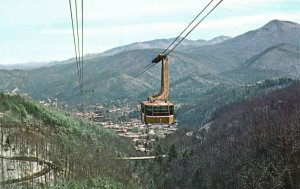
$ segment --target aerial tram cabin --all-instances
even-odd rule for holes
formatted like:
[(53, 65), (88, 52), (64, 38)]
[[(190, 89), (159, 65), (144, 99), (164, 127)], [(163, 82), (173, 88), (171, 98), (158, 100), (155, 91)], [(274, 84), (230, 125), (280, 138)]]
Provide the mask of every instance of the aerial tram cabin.
[(149, 123), (160, 124), (173, 124), (174, 122), (174, 105), (170, 102), (168, 101), (169, 89), (169, 76), (168, 59), (166, 55), (160, 54), (151, 62), (154, 63), (158, 63), (162, 60), (161, 82), (161, 88), (159, 93), (148, 97), (147, 101), (143, 101), (141, 104), (141, 119), (144, 123), (149, 124)]
[(174, 106), (172, 103), (168, 102), (151, 102), (145, 101), (141, 103), (141, 118), (144, 123), (157, 123), (170, 124), (174, 123)]

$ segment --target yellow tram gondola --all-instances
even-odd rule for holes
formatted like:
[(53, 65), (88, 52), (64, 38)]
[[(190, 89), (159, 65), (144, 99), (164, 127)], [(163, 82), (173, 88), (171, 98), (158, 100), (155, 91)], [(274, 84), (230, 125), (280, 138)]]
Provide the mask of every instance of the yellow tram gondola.
[(149, 96), (147, 101), (143, 101), (141, 104), (141, 119), (144, 123), (169, 124), (173, 124), (174, 122), (174, 105), (170, 102), (168, 101), (169, 89), (169, 76), (168, 59), (166, 55), (160, 54), (151, 62), (153, 63), (157, 63), (162, 62), (161, 77), (161, 88), (159, 93), (155, 95)]
[(143, 122), (148, 123), (159, 123), (170, 124), (174, 123), (174, 106), (172, 103), (168, 102), (151, 102), (145, 101), (141, 103), (141, 118)]

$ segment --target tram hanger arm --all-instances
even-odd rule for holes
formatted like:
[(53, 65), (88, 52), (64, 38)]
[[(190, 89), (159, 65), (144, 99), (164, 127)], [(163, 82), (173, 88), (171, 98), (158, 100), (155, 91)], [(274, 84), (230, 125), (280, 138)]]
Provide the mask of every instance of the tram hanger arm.
[(163, 61), (161, 60), (167, 56), (163, 54), (160, 54), (152, 60), (152, 63), (159, 63), (161, 61)]

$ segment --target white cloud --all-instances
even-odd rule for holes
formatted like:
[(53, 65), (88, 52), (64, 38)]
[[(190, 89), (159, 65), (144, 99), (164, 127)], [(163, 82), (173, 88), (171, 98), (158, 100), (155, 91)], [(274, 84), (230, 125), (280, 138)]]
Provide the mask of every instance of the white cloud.
[[(101, 35), (125, 34), (130, 34), (134, 32), (135, 33), (146, 32), (150, 33), (152, 32), (167, 31), (165, 32), (177, 30), (180, 28), (184, 28), (185, 24), (175, 23), (170, 23), (166, 22), (164, 23), (155, 23), (149, 24), (121, 25), (110, 26), (102, 28), (85, 28), (84, 30), (84, 34), (90, 36), (102, 34)], [(57, 34), (72, 35), (72, 30), (70, 29), (49, 28), (47, 28), (40, 31), (44, 34)]]
[(224, 0), (224, 4), (225, 4), (231, 7), (236, 7), (241, 6), (239, 7), (250, 6), (262, 6), (274, 4), (282, 3), (290, 1), (291, 0)]
[[(99, 20), (108, 19), (132, 19), (144, 17), (165, 15), (172, 14), (181, 13), (185, 13), (190, 12), (194, 10), (196, 12), (207, 4), (208, 0), (204, 1), (191, 0), (181, 1), (176, 2), (172, 0), (161, 1), (155, 0), (149, 1), (144, 0), (122, 1), (115, 0), (113, 1), (105, 1), (105, 3), (102, 1), (89, 1), (86, 6), (86, 14), (85, 12), (86, 19), (95, 19)], [(199, 7), (199, 9), (195, 9), (195, 7)]]
[(199, 27), (206, 29), (211, 29), (229, 27), (237, 26), (241, 27), (255, 25), (260, 24), (264, 24), (274, 19), (285, 20), (291, 20), (300, 21), (300, 14), (296, 13), (281, 13), (279, 12), (277, 13), (273, 12), (275, 13), (270, 13), (259, 15), (251, 15), (239, 16), (227, 18), (216, 20), (211, 20), (207, 23), (203, 23), (203, 25)]
[[(114, 37), (122, 35), (137, 35), (142, 33), (145, 35), (151, 36), (151, 33), (168, 34), (171, 38), (178, 34), (186, 27), (187, 23), (179, 22), (156, 22), (154, 23), (135, 24), (113, 25), (109, 25), (105, 27), (85, 28), (84, 32), (85, 36), (91, 37), (100, 36)], [(207, 30), (212, 29), (217, 29), (220, 31), (225, 30), (229, 30), (234, 27), (244, 28), (246, 27), (255, 29), (265, 24), (271, 20), (275, 19), (284, 20), (291, 20), (300, 22), (300, 14), (296, 13), (285, 13), (275, 12), (273, 13), (268, 13), (260, 15), (252, 15), (238, 16), (221, 19), (212, 19), (203, 22), (198, 26), (197, 30), (201, 30), (203, 29)], [(42, 33), (46, 34), (65, 35), (72, 35), (72, 30), (70, 29), (50, 28), (42, 29)], [(243, 30), (246, 32), (246, 29)]]

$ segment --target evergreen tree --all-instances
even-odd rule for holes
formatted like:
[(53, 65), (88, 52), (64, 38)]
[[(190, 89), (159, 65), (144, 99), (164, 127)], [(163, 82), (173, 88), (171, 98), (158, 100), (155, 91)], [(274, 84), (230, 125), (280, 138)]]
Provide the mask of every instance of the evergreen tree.
[(170, 162), (176, 159), (177, 159), (177, 152), (176, 148), (174, 144), (172, 144), (170, 148), (170, 150), (168, 154), (168, 162)]
[(194, 173), (192, 177), (191, 184), (191, 189), (204, 189), (208, 188), (208, 187), (205, 181), (205, 176), (202, 170), (200, 169), (202, 168), (198, 168)]
[(291, 176), (291, 174), (289, 170), (287, 169), (286, 168), (281, 176), (282, 188), (287, 189), (292, 189), (294, 188), (293, 183)]

